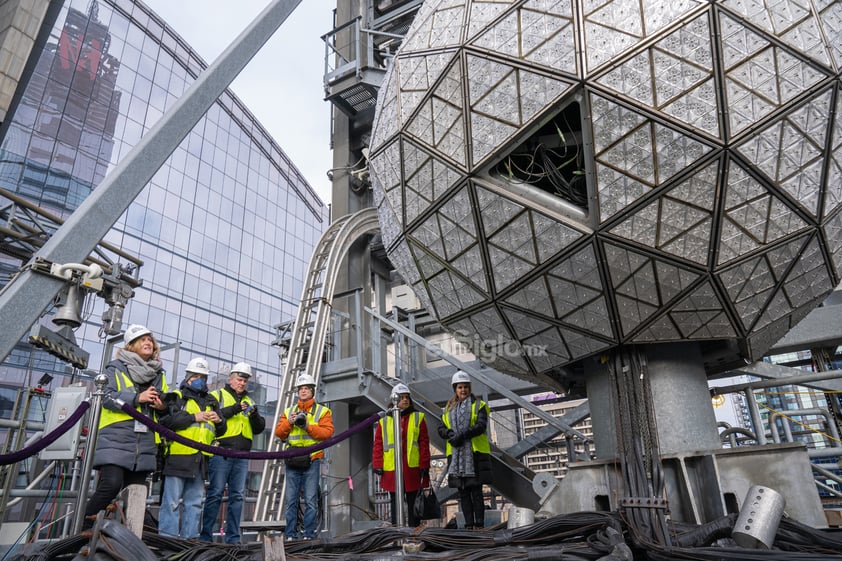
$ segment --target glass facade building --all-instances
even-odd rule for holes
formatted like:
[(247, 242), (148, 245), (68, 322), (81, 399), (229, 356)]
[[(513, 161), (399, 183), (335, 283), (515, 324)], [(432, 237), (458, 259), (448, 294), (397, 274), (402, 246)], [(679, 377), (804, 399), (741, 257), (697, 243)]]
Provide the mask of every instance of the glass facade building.
[[(226, 91), (187, 136), (108, 234), (105, 241), (144, 262), (137, 274), (143, 282), (125, 309), (123, 327), (133, 322), (148, 326), (168, 349), (163, 355), (171, 380), (180, 380), (187, 361), (194, 356), (207, 356), (213, 369), (224, 376), (232, 363), (249, 361), (258, 372), (254, 380), (267, 388), (270, 400), (280, 368), (277, 352), (271, 347), (275, 324), (293, 318), (310, 254), (328, 222), (328, 210), (291, 161), (246, 108), (230, 91)], [(0, 188), (24, 198), (53, 215), (66, 218), (174, 104), (206, 66), (192, 49), (141, 2), (73, 0), (64, 2), (46, 41), (42, 42), (3, 127), (0, 148)], [(0, 368), (0, 383), (9, 386), (32, 385), (44, 372), (68, 376), (70, 367), (42, 351), (21, 342)], [(85, 305), (86, 320), (76, 332), (77, 343), (90, 353), (89, 370), (98, 370), (108, 349), (98, 321), (106, 305), (99, 299)], [(0, 258), (0, 284), (4, 284), (22, 262), (7, 255)]]

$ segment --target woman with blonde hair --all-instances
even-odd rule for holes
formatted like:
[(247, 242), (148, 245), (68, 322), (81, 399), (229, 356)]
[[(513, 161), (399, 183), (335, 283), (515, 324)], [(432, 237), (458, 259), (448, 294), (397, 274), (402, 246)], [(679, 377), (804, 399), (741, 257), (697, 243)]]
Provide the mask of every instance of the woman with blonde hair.
[(104, 368), (108, 380), (105, 388), (94, 456), (93, 467), (99, 470), (99, 481), (86, 506), (84, 527), (91, 528), (95, 515), (110, 504), (122, 489), (132, 484), (145, 484), (148, 475), (157, 468), (157, 448), (160, 441), (159, 435), (121, 410), (118, 400), (132, 405), (136, 410), (149, 416), (156, 421), (165, 414), (166, 407), (162, 399), (168, 391), (164, 370), (159, 358), (160, 348), (149, 329), (141, 325), (130, 325), (124, 335), (124, 347), (117, 350), (115, 358)]

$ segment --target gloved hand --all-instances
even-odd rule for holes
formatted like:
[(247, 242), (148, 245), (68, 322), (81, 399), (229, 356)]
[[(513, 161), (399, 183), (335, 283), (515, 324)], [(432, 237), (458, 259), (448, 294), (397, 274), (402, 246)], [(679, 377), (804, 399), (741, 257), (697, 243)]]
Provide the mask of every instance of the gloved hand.
[(430, 472), (429, 468), (420, 468), (419, 473), (421, 480), (428, 479), (429, 479), (429, 472)]
[(455, 435), (455, 431), (452, 429), (448, 429), (446, 432), (446, 440), (451, 440)]
[(373, 472), (378, 475), (381, 476), (384, 474), (384, 470), (381, 468), (373, 468)]
[(465, 440), (465, 436), (461, 433), (459, 433), (448, 439), (449, 443), (450, 441), (451, 446), (458, 446), (462, 445)]
[(300, 412), (294, 417), (293, 424), (301, 428), (306, 428), (307, 424), (307, 418), (306, 413)]

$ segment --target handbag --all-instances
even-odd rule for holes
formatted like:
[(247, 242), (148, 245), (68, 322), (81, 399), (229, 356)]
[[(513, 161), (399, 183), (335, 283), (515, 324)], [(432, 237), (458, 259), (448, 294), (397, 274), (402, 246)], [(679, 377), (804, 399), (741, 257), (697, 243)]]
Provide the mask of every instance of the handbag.
[(432, 485), (419, 490), (414, 502), (413, 508), (415, 516), (420, 520), (441, 519), (441, 507), (432, 487)]
[(288, 468), (296, 470), (305, 470), (309, 468), (311, 464), (311, 459), (309, 454), (303, 454), (305, 455), (294, 456), (287, 458), (284, 460), (287, 467)]

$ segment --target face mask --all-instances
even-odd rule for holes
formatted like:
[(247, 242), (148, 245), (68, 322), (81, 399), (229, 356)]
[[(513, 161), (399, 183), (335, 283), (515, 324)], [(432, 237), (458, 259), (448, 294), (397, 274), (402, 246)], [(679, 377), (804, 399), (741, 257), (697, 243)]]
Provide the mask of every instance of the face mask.
[(207, 390), (207, 384), (205, 378), (199, 377), (188, 382), (188, 386), (192, 389), (198, 392), (202, 392)]

